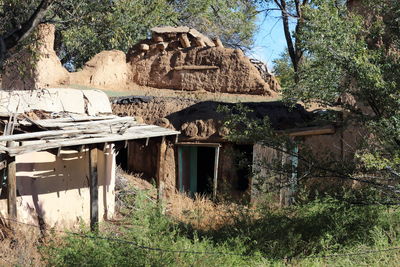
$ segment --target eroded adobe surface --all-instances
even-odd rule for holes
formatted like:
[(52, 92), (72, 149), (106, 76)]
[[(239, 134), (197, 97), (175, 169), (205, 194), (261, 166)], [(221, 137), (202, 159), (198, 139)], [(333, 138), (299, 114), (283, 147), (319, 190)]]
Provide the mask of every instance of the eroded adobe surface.
[(269, 95), (275, 95), (280, 88), (274, 77), (270, 75), (263, 79), (260, 72), (240, 50), (236, 49), (224, 48), (218, 40), (214, 40), (215, 44), (206, 37), (194, 30), (187, 27), (179, 27), (175, 28), (167, 27), (165, 28), (153, 28), (153, 38), (144, 40), (133, 47), (128, 54), (128, 62), (132, 69), (133, 81), (141, 85), (159, 88), (166, 88), (191, 91), (203, 91), (229, 93), (235, 93)]

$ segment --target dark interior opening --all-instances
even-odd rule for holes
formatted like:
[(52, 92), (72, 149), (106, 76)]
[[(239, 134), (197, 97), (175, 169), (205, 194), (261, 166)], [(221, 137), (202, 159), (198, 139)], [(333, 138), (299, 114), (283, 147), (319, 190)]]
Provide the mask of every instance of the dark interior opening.
[(197, 189), (198, 193), (203, 194), (212, 194), (213, 188), (214, 169), (215, 161), (215, 147), (198, 147), (197, 162)]
[(235, 149), (237, 153), (236, 160), (237, 172), (238, 178), (237, 182), (236, 187), (237, 190), (244, 191), (248, 190), (251, 176), (252, 174), (253, 149), (253, 145), (236, 145)]
[(118, 152), (116, 156), (116, 165), (121, 167), (124, 171), (128, 171), (128, 147), (125, 148), (124, 146), (119, 146), (118, 148)]

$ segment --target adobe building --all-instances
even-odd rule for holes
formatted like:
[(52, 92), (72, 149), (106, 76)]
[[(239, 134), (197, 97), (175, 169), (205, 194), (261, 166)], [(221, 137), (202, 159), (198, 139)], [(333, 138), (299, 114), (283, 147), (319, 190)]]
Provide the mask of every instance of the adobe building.
[[(67, 228), (79, 226), (83, 223), (90, 224), (93, 230), (99, 222), (113, 218), (115, 210), (115, 181), (116, 155), (119, 149), (123, 148), (130, 139), (150, 139), (161, 150), (166, 139), (171, 138), (175, 139), (179, 132), (152, 125), (139, 124), (133, 117), (118, 117), (112, 114), (108, 97), (102, 91), (48, 88), (39, 90), (0, 90), (0, 128), (2, 135), (0, 139), (0, 170), (2, 181), (0, 188), (0, 214), (10, 219), (20, 222), (38, 225), (42, 229), (48, 226), (52, 227)], [(164, 161), (160, 155), (159, 160)]]

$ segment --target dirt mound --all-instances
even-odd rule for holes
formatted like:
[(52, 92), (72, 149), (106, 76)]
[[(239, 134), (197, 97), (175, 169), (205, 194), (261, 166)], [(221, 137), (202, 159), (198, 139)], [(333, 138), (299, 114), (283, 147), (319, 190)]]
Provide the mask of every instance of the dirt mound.
[(35, 88), (39, 88), (57, 86), (65, 84), (69, 84), (69, 73), (62, 65), (54, 50), (54, 46), (55, 26), (50, 24), (39, 24), (36, 34), (39, 41), (27, 47), (20, 52), (13, 55), (6, 63), (5, 68), (5, 72), (2, 83), (2, 88), (13, 90), (27, 90)]

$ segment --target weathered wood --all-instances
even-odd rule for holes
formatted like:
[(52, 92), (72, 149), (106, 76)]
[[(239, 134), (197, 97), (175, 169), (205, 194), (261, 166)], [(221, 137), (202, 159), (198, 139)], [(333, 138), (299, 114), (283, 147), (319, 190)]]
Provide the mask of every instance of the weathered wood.
[[(133, 129), (128, 129), (123, 135), (115, 134), (109, 134), (105, 137), (80, 139), (78, 138), (70, 139), (63, 141), (59, 141), (55, 140), (53, 141), (49, 140), (49, 142), (44, 144), (38, 144), (26, 146), (11, 148), (6, 148), (8, 153), (12, 156), (33, 152), (38, 151), (42, 151), (58, 147), (66, 147), (80, 145), (86, 145), (93, 144), (109, 142), (108, 143), (119, 141), (148, 138), (149, 137), (155, 137), (173, 135), (179, 134), (179, 132), (163, 128), (161, 127), (153, 126), (152, 125), (153, 129), (142, 129), (139, 127), (135, 132)], [(132, 132), (128, 131), (132, 130)]]
[[(15, 219), (17, 218), (17, 210), (16, 199), (17, 195), (16, 180), (16, 162), (15, 157), (12, 157), (8, 156), (7, 159), (7, 208), (9, 217)], [(7, 145), (8, 148), (12, 148), (12, 147), (16, 146), (15, 142), (8, 142)]]
[(318, 126), (314, 127), (300, 128), (286, 131), (289, 135), (290, 136), (300, 136), (315, 135), (330, 134), (334, 134), (335, 132), (335, 127), (331, 125), (327, 125), (329, 126)]
[(214, 169), (213, 186), (213, 200), (216, 201), (217, 193), (217, 186), (218, 178), (219, 158), (220, 146), (217, 146), (215, 149)]
[(140, 44), (139, 48), (140, 48), (141, 51), (148, 51), (150, 48), (151, 47), (147, 44)]
[(164, 40), (162, 36), (157, 34), (153, 34), (153, 37), (152, 38), (155, 43), (161, 42), (165, 41)]
[(166, 154), (167, 146), (166, 142), (165, 137), (162, 137), (162, 139), (160, 143), (158, 151), (157, 164), (157, 183), (158, 199), (161, 200), (163, 199), (163, 187), (165, 180), (165, 176), (164, 178), (165, 172), (165, 168)]
[(33, 121), (40, 123), (45, 123), (64, 122), (72, 122), (76, 123), (79, 122), (92, 121), (107, 120), (117, 118), (119, 117), (115, 115), (101, 116), (95, 116), (81, 115), (75, 114), (73, 115), (69, 115), (68, 117), (62, 118), (49, 119), (35, 120)]
[(77, 128), (82, 127), (88, 127), (93, 126), (100, 127), (106, 125), (110, 125), (123, 123), (130, 122), (136, 124), (135, 119), (132, 117), (115, 117), (115, 118), (103, 120), (90, 121), (76, 122), (64, 122), (42, 121), (35, 121), (36, 124), (42, 127), (47, 128), (59, 128), (66, 129), (69, 127), (73, 127)]
[(37, 138), (50, 137), (68, 135), (83, 133), (83, 130), (53, 130), (49, 131), (45, 131), (29, 133), (19, 134), (10, 135), (4, 136), (0, 136), (0, 142), (11, 141), (16, 141), (32, 139)]
[(216, 47), (222, 47), (223, 48), (224, 47), (221, 41), (217, 36), (216, 38), (215, 38), (212, 40), (214, 43)]
[(183, 70), (216, 70), (220, 68), (217, 66), (198, 65), (186, 65), (184, 66), (180, 66), (174, 67), (173, 71), (174, 70), (178, 71)]
[(165, 26), (163, 27), (155, 27), (151, 28), (151, 31), (155, 33), (161, 34), (168, 33), (185, 33), (189, 32), (190, 28), (186, 26), (173, 27), (171, 26)]
[(89, 175), (90, 197), (90, 225), (91, 231), (97, 231), (98, 229), (99, 218), (98, 201), (98, 171), (97, 167), (98, 161), (97, 155), (98, 157), (98, 152), (97, 148), (93, 147), (91, 147), (89, 153)]
[(195, 42), (197, 47), (205, 47), (206, 45), (203, 39), (199, 37), (197, 37), (196, 39), (195, 37)]
[(156, 47), (158, 50), (163, 51), (168, 47), (168, 43), (166, 42), (158, 42)]
[(190, 42), (186, 34), (182, 34), (180, 35), (179, 36), (179, 41), (180, 41), (183, 48), (187, 48), (191, 46)]

